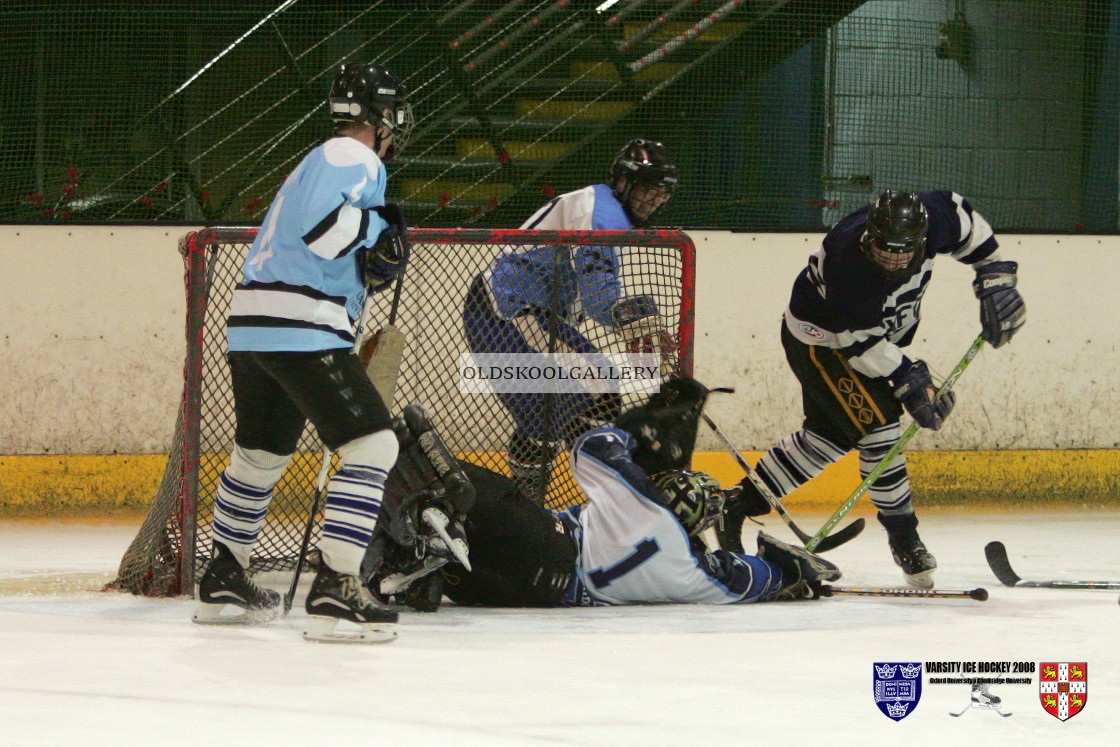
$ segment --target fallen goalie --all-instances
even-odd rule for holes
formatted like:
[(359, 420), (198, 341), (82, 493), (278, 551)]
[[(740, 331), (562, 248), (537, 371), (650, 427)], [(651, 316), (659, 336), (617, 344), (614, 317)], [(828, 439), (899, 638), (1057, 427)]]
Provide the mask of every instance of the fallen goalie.
[[(669, 603), (723, 604), (818, 598), (822, 584), (840, 578), (840, 571), (829, 561), (759, 532), (757, 556), (720, 550), (728, 533), (742, 531), (725, 520), (728, 514), (743, 517), (752, 512), (739, 505), (739, 489), (722, 490), (710, 475), (684, 470), (694, 448), (697, 421), (708, 391), (694, 381), (673, 381), (646, 405), (624, 413), (616, 427), (595, 428), (576, 440), (570, 456), (573, 474), (588, 502), (555, 514), (524, 497), (510, 478), (470, 463), (451, 459), (423, 409), (412, 404), (404, 413), (410, 427), (397, 429), (402, 456), (387, 488), (382, 517), (363, 564), (363, 577), (374, 596), (422, 611), (436, 611), (445, 596), (458, 605), (500, 607), (545, 607)], [(428, 508), (448, 521), (425, 521)], [(417, 449), (422, 441), (439, 443), (439, 449)], [(436, 463), (424, 461), (437, 453)]]

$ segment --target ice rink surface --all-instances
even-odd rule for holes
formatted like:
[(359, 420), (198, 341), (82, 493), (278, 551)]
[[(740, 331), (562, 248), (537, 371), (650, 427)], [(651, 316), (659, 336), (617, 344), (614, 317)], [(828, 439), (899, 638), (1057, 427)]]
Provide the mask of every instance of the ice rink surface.
[[(985, 564), (982, 547), (993, 538), (1006, 543), (1012, 565), (1025, 580), (1120, 580), (1120, 514), (1096, 512), (1018, 515), (925, 513), (922, 536), (939, 561), (938, 588), (990, 590), (988, 602), (843, 597), (817, 601), (716, 607), (658, 606), (569, 610), (469, 610), (446, 605), (436, 614), (403, 613), (398, 642), (380, 646), (315, 644), (301, 640), (302, 593), (291, 616), (258, 628), (195, 626), (190, 599), (146, 599), (96, 590), (111, 577), (135, 527), (0, 523), (0, 742), (6, 745), (699, 745), (1057, 745), (1113, 745), (1120, 718), (1120, 611), (1117, 592), (1002, 587)], [(1004, 714), (969, 708), (969, 687), (928, 683), (912, 715), (896, 723), (879, 712), (872, 695), (872, 663), (886, 661), (1087, 662), (1087, 697), (1084, 710), (1064, 723), (1047, 714), (1039, 703), (1037, 670), (1028, 685), (992, 685)], [(845, 586), (899, 586), (902, 578), (890, 559), (883, 531), (872, 518), (862, 536), (828, 555), (845, 571)], [(778, 520), (768, 517), (767, 530), (784, 540), (793, 537)], [(805, 528), (817, 527), (826, 517), (797, 517)]]

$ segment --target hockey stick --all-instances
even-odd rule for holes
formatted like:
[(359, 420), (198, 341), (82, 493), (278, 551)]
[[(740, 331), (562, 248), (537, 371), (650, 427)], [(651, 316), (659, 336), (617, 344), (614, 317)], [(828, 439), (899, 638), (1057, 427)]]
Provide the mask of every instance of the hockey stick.
[(288, 592), (285, 596), (283, 612), (284, 617), (290, 612), (301, 575), (302, 567), (306, 555), (318, 510), (320, 499), (324, 491), (331, 461), (332, 453), (329, 449), (325, 448), (323, 454), (323, 458), (312, 506), (302, 539), (292, 580)]
[(1011, 587), (1078, 589), (1120, 590), (1120, 581), (1023, 581), (1011, 568), (1006, 549), (1003, 543), (998, 541), (991, 541), (985, 547), (985, 553), (988, 563), (998, 580), (1005, 585)]
[(839, 587), (828, 585), (822, 585), (820, 595), (826, 597), (844, 595), (861, 596), (919, 598), (958, 599), (970, 599), (983, 602), (990, 596), (985, 588), (977, 588), (970, 590), (945, 590), (935, 589), (931, 590), (908, 588), (887, 588), (873, 587), (869, 588), (851, 587)]
[[(829, 533), (851, 509), (917, 433), (920, 428), (915, 420), (907, 428), (896, 443), (869, 473), (852, 494), (837, 510), (805, 546), (811, 552), (815, 550)], [(982, 336), (978, 335), (957, 365), (943, 383), (937, 393), (938, 399), (949, 391), (979, 352), (985, 342)]]
[(950, 712), (949, 715), (956, 717), (960, 717), (966, 712), (974, 708), (978, 708), (995, 712), (1002, 717), (1009, 717), (1013, 715), (1012, 713), (1004, 713), (998, 709), (998, 706), (994, 708), (987, 706), (973, 705), (971, 704), (959, 713)]
[[(742, 456), (739, 451), (718, 425), (707, 413), (702, 411), (701, 417), (723, 442), (730, 454), (734, 457), (749, 479), (767, 502), (779, 515), (804, 545), (812, 538), (797, 526), (780, 501), (773, 494), (757, 473)], [(834, 534), (819, 541), (814, 547), (818, 552), (825, 552), (846, 543), (860, 534), (866, 524), (862, 517)]]

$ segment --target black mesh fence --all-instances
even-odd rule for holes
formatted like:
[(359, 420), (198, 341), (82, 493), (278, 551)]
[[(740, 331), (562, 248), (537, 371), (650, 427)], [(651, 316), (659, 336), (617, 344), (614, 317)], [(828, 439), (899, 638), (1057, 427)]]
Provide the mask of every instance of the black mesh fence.
[(1117, 230), (1120, 10), (1109, 0), (755, 0), (472, 0), (397, 2), (75, 0), (65, 3), (12, 0), (0, 5), (0, 222), (258, 222), (283, 178), (330, 128), (323, 101), (339, 62), (378, 60), (406, 79), (419, 123), (406, 154), (391, 166), (390, 200), (402, 203), (412, 224), (426, 226), (516, 226), (549, 196), (605, 179), (614, 152), (635, 135), (664, 140), (679, 161), (683, 186), (659, 219), (665, 225), (728, 227), (752, 230), (820, 230), (882, 188), (952, 189), (968, 196), (999, 230), (1107, 232)]

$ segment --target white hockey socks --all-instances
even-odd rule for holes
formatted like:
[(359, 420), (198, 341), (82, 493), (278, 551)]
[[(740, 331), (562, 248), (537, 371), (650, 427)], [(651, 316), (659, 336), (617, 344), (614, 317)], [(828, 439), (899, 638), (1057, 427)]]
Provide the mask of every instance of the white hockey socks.
[[(905, 454), (900, 452), (869, 488), (868, 494), (875, 506), (885, 515), (899, 515), (913, 512), (910, 486)], [(871, 432), (857, 443), (860, 454), (859, 466), (861, 475), (864, 479), (872, 471), (895, 444), (901, 436), (901, 427), (899, 423), (893, 423)]]
[(823, 437), (807, 430), (801, 430), (788, 436), (763, 455), (756, 468), (767, 484), (779, 499), (789, 494), (795, 489), (820, 474), (826, 466), (838, 460), (846, 454), (846, 450)]
[(277, 455), (263, 450), (245, 449), (235, 445), (230, 464), (222, 474), (218, 487), (214, 523), (214, 539), (227, 547), (243, 568), (248, 568), (253, 549), (268, 511), (275, 487), (291, 459), (291, 455)]
[(356, 576), (360, 574), (360, 567), (379, 515), (387, 477), (397, 458), (399, 447), (395, 434), (387, 429), (355, 440), (339, 448), (340, 467), (328, 482), (323, 533), (318, 546), (327, 565), (337, 573)]

